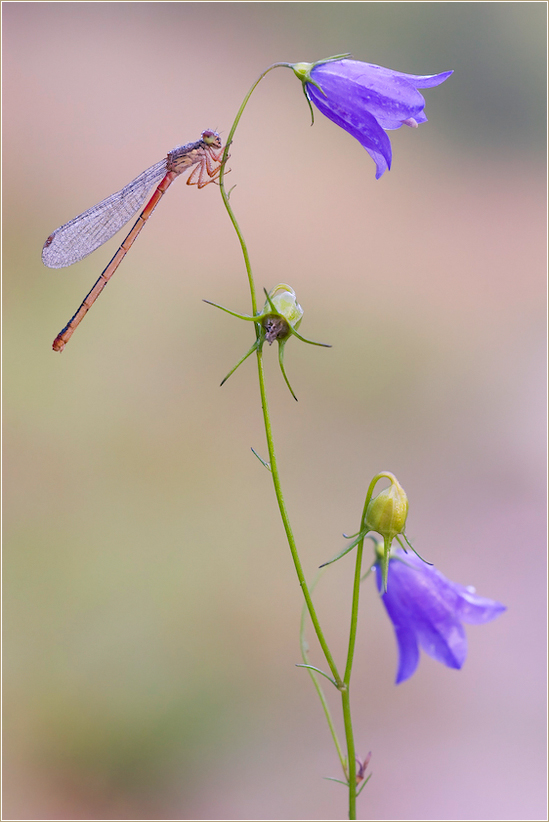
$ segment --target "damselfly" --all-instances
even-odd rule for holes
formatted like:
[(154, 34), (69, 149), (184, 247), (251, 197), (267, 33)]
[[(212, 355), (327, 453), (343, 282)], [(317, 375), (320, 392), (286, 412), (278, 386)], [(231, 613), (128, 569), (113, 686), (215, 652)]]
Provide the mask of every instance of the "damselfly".
[(166, 190), (179, 175), (192, 167), (187, 184), (197, 185), (199, 189), (216, 180), (220, 172), (223, 149), (219, 135), (215, 131), (205, 130), (198, 141), (179, 146), (170, 151), (166, 158), (147, 169), (122, 189), (55, 230), (47, 239), (42, 250), (42, 259), (45, 265), (51, 268), (67, 267), (81, 260), (106, 242), (126, 224), (142, 206), (152, 186), (160, 182), (129, 233), (72, 318), (54, 340), (53, 347), (54, 351), (62, 351), (73, 333), (110, 279), (154, 210)]

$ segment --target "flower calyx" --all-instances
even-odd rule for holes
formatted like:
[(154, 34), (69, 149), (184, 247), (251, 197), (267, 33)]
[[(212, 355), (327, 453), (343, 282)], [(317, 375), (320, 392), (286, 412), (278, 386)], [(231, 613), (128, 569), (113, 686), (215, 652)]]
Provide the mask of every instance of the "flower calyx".
[[(345, 538), (352, 539), (351, 543), (332, 559), (319, 567), (323, 567), (340, 559), (373, 532), (379, 534), (383, 539), (383, 544), (371, 535), (375, 547), (376, 557), (373, 567), (377, 565), (381, 568), (383, 592), (387, 591), (387, 579), (389, 559), (392, 544), (395, 538), (406, 554), (406, 549), (401, 540), (401, 536), (422, 562), (432, 565), (419, 555), (406, 536), (405, 529), (408, 512), (408, 499), (406, 493), (393, 473), (387, 472), (380, 472), (372, 480), (369, 486), (363, 510), (360, 532)], [(373, 497), (373, 492), (376, 484), (382, 477), (390, 480), (390, 486)], [(370, 569), (364, 578), (370, 573)]]
[(203, 301), (241, 319), (254, 322), (256, 327), (256, 339), (252, 346), (220, 383), (223, 385), (239, 366), (255, 351), (261, 351), (265, 341), (272, 345), (276, 340), (279, 345), (279, 363), (282, 375), (293, 397), (297, 402), (297, 397), (293, 391), (286, 375), (284, 367), (284, 348), (287, 341), (293, 336), (306, 343), (326, 347), (331, 347), (331, 345), (306, 339), (296, 332), (302, 320), (304, 311), (297, 301), (296, 294), (292, 287), (284, 283), (280, 283), (269, 292), (264, 289), (266, 298), (265, 304), (260, 312), (253, 316), (241, 314), (232, 311), (208, 300)]
[(313, 84), (319, 87), (311, 77), (311, 72), (316, 66), (331, 62), (337, 61), (351, 57), (351, 53), (347, 53), (329, 57), (313, 62), (314, 63), (302, 62), (290, 64), (290, 66), (298, 78), (304, 85), (308, 82)]
[(313, 63), (301, 62), (288, 65), (294, 72), (296, 76), (302, 83), (302, 88), (310, 110), (311, 116), (311, 125), (314, 125), (314, 112), (309, 94), (307, 88), (307, 84), (312, 84), (325, 96), (326, 96), (324, 91), (317, 81), (312, 78), (311, 73), (314, 68), (323, 64), (340, 60), (350, 57), (350, 54), (342, 54), (322, 59)]
[(259, 316), (265, 335), (265, 340), (271, 345), (275, 340), (283, 344), (292, 334), (292, 329), (296, 331), (302, 320), (304, 311), (297, 301), (295, 292), (289, 285), (281, 283), (274, 287), (268, 294), (265, 290), (266, 301)]

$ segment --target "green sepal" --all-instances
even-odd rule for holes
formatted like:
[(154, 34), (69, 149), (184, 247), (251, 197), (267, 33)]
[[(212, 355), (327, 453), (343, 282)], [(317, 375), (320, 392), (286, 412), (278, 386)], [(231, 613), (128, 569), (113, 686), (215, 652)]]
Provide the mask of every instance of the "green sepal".
[(313, 108), (305, 83), (302, 84), (302, 89), (307, 101), (309, 108), (311, 116), (311, 126), (314, 126), (314, 112)]
[(301, 341), (305, 343), (323, 347), (331, 347), (333, 345), (307, 339), (302, 336), (292, 328), (290, 328), (291, 334)]
[(224, 307), (209, 300), (203, 299), (204, 302), (208, 304), (218, 308), (223, 311), (231, 315), (243, 320), (256, 322), (259, 320), (255, 317), (248, 315), (241, 314), (228, 309), (228, 308)]
[(389, 557), (391, 545), (392, 540), (388, 538), (384, 537), (384, 543), (383, 554), (380, 560), (380, 565), (382, 573), (382, 587), (381, 594), (383, 595), (387, 590), (387, 581), (388, 571)]
[(335, 562), (351, 551), (366, 535), (368, 531), (364, 531), (359, 533), (355, 539), (338, 554), (333, 558), (320, 566), (318, 567), (322, 568)]
[(285, 344), (287, 340), (282, 340), (284, 341), (279, 341), (279, 364), (282, 374), (287, 386), (295, 401), (297, 401), (297, 398), (292, 388), (288, 379), (284, 368), (283, 359)]
[(337, 61), (351, 57), (352, 57), (352, 53), (345, 53), (326, 58), (320, 59), (322, 60), (316, 61), (313, 65), (313, 67), (319, 65), (331, 62)]
[(314, 85), (322, 91), (321, 87), (311, 78), (311, 72), (316, 66), (345, 59), (353, 56), (349, 53), (337, 55), (316, 61), (312, 63), (300, 62), (288, 65), (289, 66), (304, 86), (306, 82)]
[[(428, 565), (433, 566), (434, 564), (424, 559), (417, 551), (411, 543), (405, 533), (402, 534), (407, 544), (416, 555), (421, 561)], [(398, 534), (396, 538), (403, 550), (407, 553), (405, 546), (402, 543)]]
[(372, 777), (373, 773), (371, 773), (364, 779), (363, 783), (358, 791), (357, 791), (356, 795), (357, 799), (358, 797), (370, 779)]
[(261, 343), (261, 338), (257, 338), (256, 340), (248, 351), (238, 362), (224, 378), (220, 384), (220, 388), (228, 379), (237, 369), (254, 351), (258, 349)]

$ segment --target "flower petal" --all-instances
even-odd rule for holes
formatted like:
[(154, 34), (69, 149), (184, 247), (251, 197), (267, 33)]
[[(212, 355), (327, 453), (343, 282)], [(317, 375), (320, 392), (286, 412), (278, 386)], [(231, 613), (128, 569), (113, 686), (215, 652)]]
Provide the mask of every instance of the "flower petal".
[(507, 610), (506, 606), (496, 601), (476, 595), (475, 590), (472, 586), (462, 586), (454, 583), (454, 587), (459, 594), (459, 601), (458, 606), (460, 619), (469, 624), (482, 624), (492, 620), (501, 613)]
[(437, 86), (441, 84), (453, 74), (453, 70), (452, 70), (433, 75), (420, 76), (393, 71), (393, 73), (407, 80), (416, 88), (428, 88)]
[[(435, 568), (424, 563), (416, 556), (397, 549), (389, 561), (388, 588), (382, 598), (388, 614), (393, 624), (399, 646), (400, 660), (397, 682), (402, 681), (413, 673), (418, 663), (412, 664), (414, 643), (434, 659), (452, 668), (461, 668), (467, 656), (467, 640), (462, 622), (479, 624), (493, 619), (506, 609), (501, 603), (477, 596), (473, 588), (460, 585), (447, 579)], [(376, 579), (381, 593), (381, 569), (376, 564)]]
[(460, 668), (465, 660), (467, 651), (467, 644), (464, 630), (459, 621), (459, 616), (456, 612), (457, 595), (448, 596), (447, 581), (437, 570), (423, 563), (416, 557), (408, 564), (412, 557), (407, 555), (406, 560), (390, 559), (388, 590), (383, 599), (393, 596), (399, 600), (399, 610), (406, 613), (409, 626), (414, 632), (420, 647), (433, 658), (450, 667)]
[[(399, 663), (395, 683), (397, 684), (411, 677), (415, 671), (419, 662), (419, 647), (414, 631), (410, 626), (406, 609), (402, 607), (398, 597), (388, 597), (383, 594), (382, 599), (393, 626), (398, 647), (399, 657)], [(379, 563), (375, 568), (377, 586), (380, 593), (382, 589), (382, 572)]]
[(419, 662), (419, 650), (417, 640), (412, 630), (406, 628), (402, 625), (397, 626), (394, 622), (395, 636), (397, 641), (399, 654), (399, 662), (395, 682), (396, 685), (410, 678), (416, 670)]
[(431, 590), (436, 598), (440, 598), (447, 604), (460, 620), (469, 624), (482, 624), (495, 618), (501, 613), (508, 609), (499, 602), (486, 598), (477, 595), (474, 587), (466, 586), (450, 581), (433, 566), (426, 566), (417, 556), (410, 553), (406, 555), (398, 551), (400, 557), (405, 557), (404, 562), (418, 570), (422, 574), (423, 582), (430, 581)]
[(425, 620), (416, 619), (416, 634), (421, 648), (430, 656), (448, 667), (460, 669), (465, 661), (467, 654), (467, 638), (463, 627), (459, 621), (448, 613), (438, 612), (436, 615), (433, 611)]
[(364, 109), (358, 110), (347, 110), (332, 101), (328, 102), (318, 89), (308, 83), (307, 90), (311, 99), (317, 107), (326, 117), (345, 130), (358, 140), (370, 155), (376, 164), (377, 168), (376, 175), (377, 180), (391, 166), (392, 154), (390, 139), (373, 115)]
[(423, 87), (431, 87), (442, 84), (447, 78), (453, 74), (453, 70), (448, 71), (433, 75), (416, 75), (402, 72), (375, 64), (366, 63), (366, 62), (345, 58), (335, 61), (330, 61), (326, 63), (320, 63), (314, 66), (314, 70), (318, 70), (319, 68), (334, 67), (338, 68), (338, 73), (343, 76), (353, 79), (357, 79), (362, 75), (365, 68), (369, 70), (373, 73), (383, 74), (405, 78), (416, 88)]
[(319, 65), (312, 70), (311, 76), (323, 89), (330, 104), (364, 108), (372, 113), (382, 127), (388, 129), (398, 128), (404, 120), (416, 117), (424, 108), (425, 100), (409, 81), (396, 73), (379, 67), (355, 61), (343, 61)]
[(334, 62), (332, 65), (336, 65), (339, 63), (354, 63), (357, 67), (347, 68), (346, 71), (352, 73), (353, 76), (357, 76), (359, 71), (359, 66), (366, 66), (373, 72), (389, 76), (402, 78), (408, 81), (415, 88), (423, 88), (434, 87), (440, 85), (454, 73), (452, 70), (433, 75), (417, 75), (401, 72), (373, 64), (369, 64), (358, 61), (353, 61), (343, 60)]
[(423, 111), (422, 111), (413, 119), (415, 119), (417, 124), (419, 125), (423, 123), (428, 121), (428, 119)]

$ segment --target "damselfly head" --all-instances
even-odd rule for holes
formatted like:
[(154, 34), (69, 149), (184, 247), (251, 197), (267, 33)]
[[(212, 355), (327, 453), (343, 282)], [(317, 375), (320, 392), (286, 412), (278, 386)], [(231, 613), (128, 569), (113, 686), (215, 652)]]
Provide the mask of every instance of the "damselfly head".
[(208, 130), (203, 131), (201, 136), (203, 141), (208, 147), (221, 148), (222, 146), (221, 140), (219, 135), (217, 132)]

